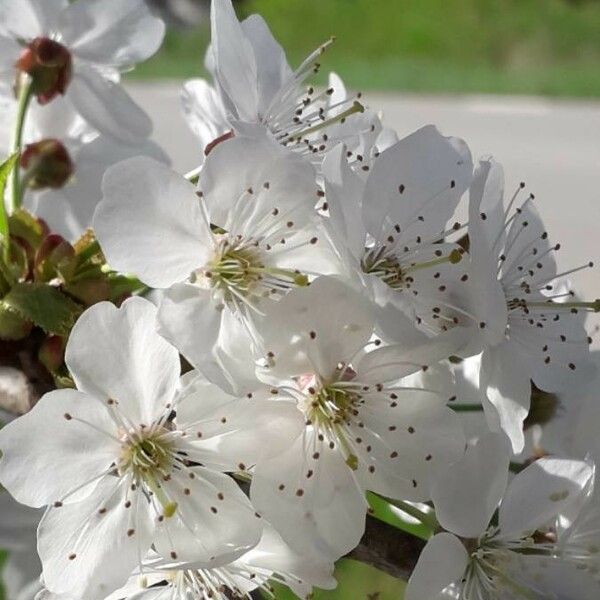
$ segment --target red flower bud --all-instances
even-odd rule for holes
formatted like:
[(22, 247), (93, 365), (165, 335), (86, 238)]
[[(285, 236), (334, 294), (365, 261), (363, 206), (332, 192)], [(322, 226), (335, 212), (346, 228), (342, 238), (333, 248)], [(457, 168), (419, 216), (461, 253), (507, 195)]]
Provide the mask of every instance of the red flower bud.
[(51, 373), (57, 371), (62, 366), (64, 359), (65, 340), (61, 337), (52, 335), (47, 337), (42, 343), (38, 353), (38, 357), (40, 361)]
[(74, 172), (74, 166), (68, 151), (62, 143), (55, 139), (44, 139), (38, 142), (26, 145), (21, 155), (20, 166), (28, 171), (27, 176), (28, 186), (33, 189), (52, 188), (59, 188), (65, 185)]
[(75, 256), (75, 249), (63, 237), (57, 234), (49, 234), (43, 241), (36, 253), (34, 266), (35, 270), (35, 279), (39, 281), (49, 281), (60, 274), (64, 276), (70, 276), (72, 268), (71, 263)]
[(49, 38), (39, 37), (30, 42), (21, 54), (15, 66), (19, 70), (28, 74), (32, 79), (32, 90), (40, 104), (46, 104), (59, 94), (64, 95), (72, 76), (72, 63), (71, 54), (65, 46)]

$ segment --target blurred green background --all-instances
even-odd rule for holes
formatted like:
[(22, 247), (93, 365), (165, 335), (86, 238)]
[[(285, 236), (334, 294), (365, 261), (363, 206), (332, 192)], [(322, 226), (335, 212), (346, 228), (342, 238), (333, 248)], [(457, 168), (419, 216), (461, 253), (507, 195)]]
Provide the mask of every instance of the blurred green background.
[[(511, 93), (591, 97), (600, 96), (600, 0), (237, 0), (236, 5), (240, 18), (257, 11), (263, 15), (286, 50), (291, 64), (295, 65), (314, 48), (334, 34), (338, 40), (323, 59), (323, 73), (335, 69), (353, 88), (442, 93)], [(184, 78), (203, 75), (202, 61), (208, 38), (208, 2), (204, 0), (154, 0), (171, 24), (163, 49), (152, 59), (140, 67), (130, 76), (138, 78)]]

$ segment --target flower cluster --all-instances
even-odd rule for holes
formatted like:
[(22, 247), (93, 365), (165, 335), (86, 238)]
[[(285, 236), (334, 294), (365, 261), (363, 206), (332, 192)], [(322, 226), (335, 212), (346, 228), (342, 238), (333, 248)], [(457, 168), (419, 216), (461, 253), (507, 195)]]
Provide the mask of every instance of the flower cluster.
[[(360, 544), (374, 497), (429, 523), (436, 520), (405, 591), (408, 600), (544, 598), (593, 599), (600, 593), (600, 505), (594, 487), (594, 446), (566, 444), (554, 451), (542, 427), (553, 418), (535, 420), (538, 398), (561, 399), (573, 415), (579, 404), (571, 394), (596, 374), (584, 318), (600, 306), (577, 297), (556, 264), (556, 250), (523, 183), (505, 197), (503, 168), (490, 157), (474, 162), (467, 144), (428, 125), (401, 140), (332, 73), (326, 90), (305, 84), (333, 40), (325, 42), (294, 71), (260, 15), (239, 22), (229, 0), (211, 1), (212, 40), (205, 61), (214, 81), (192, 80), (183, 89), (183, 110), (201, 145), (197, 169), (185, 176), (171, 169), (162, 150), (148, 139), (152, 123), (119, 84), (119, 73), (154, 54), (163, 39), (164, 24), (139, 0), (0, 0), (0, 75), (7, 114), (14, 115), (12, 138), (2, 138), (11, 157), (0, 167), (2, 254), (0, 258), (0, 336), (3, 345), (21, 342), (51, 375), (50, 391), (25, 403), (0, 432), (0, 482), (3, 486), (0, 540), (27, 563), (27, 579), (9, 589), (22, 600), (227, 600), (273, 594), (273, 580), (305, 599), (314, 587), (334, 588), (333, 564)], [(2, 365), (14, 396), (20, 362)], [(460, 202), (468, 204), (468, 222), (453, 221)], [(579, 432), (581, 421), (563, 418), (563, 429)], [(29, 548), (36, 523), (38, 561)], [(483, 417), (471, 428), (463, 412)]]

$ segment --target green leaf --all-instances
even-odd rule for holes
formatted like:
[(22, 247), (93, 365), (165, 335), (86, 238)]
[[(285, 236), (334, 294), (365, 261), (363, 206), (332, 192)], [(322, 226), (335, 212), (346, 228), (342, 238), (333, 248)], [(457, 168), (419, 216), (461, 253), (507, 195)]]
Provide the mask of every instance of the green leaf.
[(36, 283), (22, 282), (15, 285), (1, 302), (4, 306), (13, 310), (34, 323), (48, 333), (60, 335), (67, 335), (81, 311), (81, 307), (56, 288), (43, 283)]
[(0, 234), (2, 237), (2, 243), (6, 251), (8, 247), (9, 232), (5, 201), (5, 192), (8, 178), (16, 164), (19, 155), (18, 153), (14, 153), (0, 165), (0, 198), (1, 202), (0, 211)]
[[(434, 529), (430, 523), (423, 523), (397, 506), (383, 498), (371, 492), (367, 492), (367, 499), (372, 511), (372, 515), (380, 520), (419, 538), (427, 540), (434, 534)], [(427, 513), (433, 523), (433, 509), (431, 509), (431, 514)]]
[[(349, 559), (341, 559), (336, 566), (335, 576), (338, 581), (338, 585), (336, 589), (328, 591), (322, 590), (314, 590), (313, 600), (402, 600), (407, 582), (395, 578), (371, 566)], [(287, 588), (281, 584), (273, 583), (276, 600), (298, 600), (296, 595)]]

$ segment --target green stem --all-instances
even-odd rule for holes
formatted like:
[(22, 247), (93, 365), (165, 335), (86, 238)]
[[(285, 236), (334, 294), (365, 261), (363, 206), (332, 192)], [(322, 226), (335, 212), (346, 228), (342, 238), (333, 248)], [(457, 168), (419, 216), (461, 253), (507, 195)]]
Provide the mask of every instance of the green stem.
[(455, 404), (451, 403), (447, 406), (456, 412), (480, 412), (484, 411), (483, 405), (477, 404)]
[[(22, 148), (22, 140), (26, 114), (30, 102), (32, 97), (32, 80), (28, 77), (22, 79), (20, 88), (13, 140), (12, 142), (11, 153), (20, 153)], [(20, 177), (20, 169), (18, 164), (16, 164), (11, 174), (10, 211), (12, 213), (21, 206), (22, 199), (22, 193)]]

